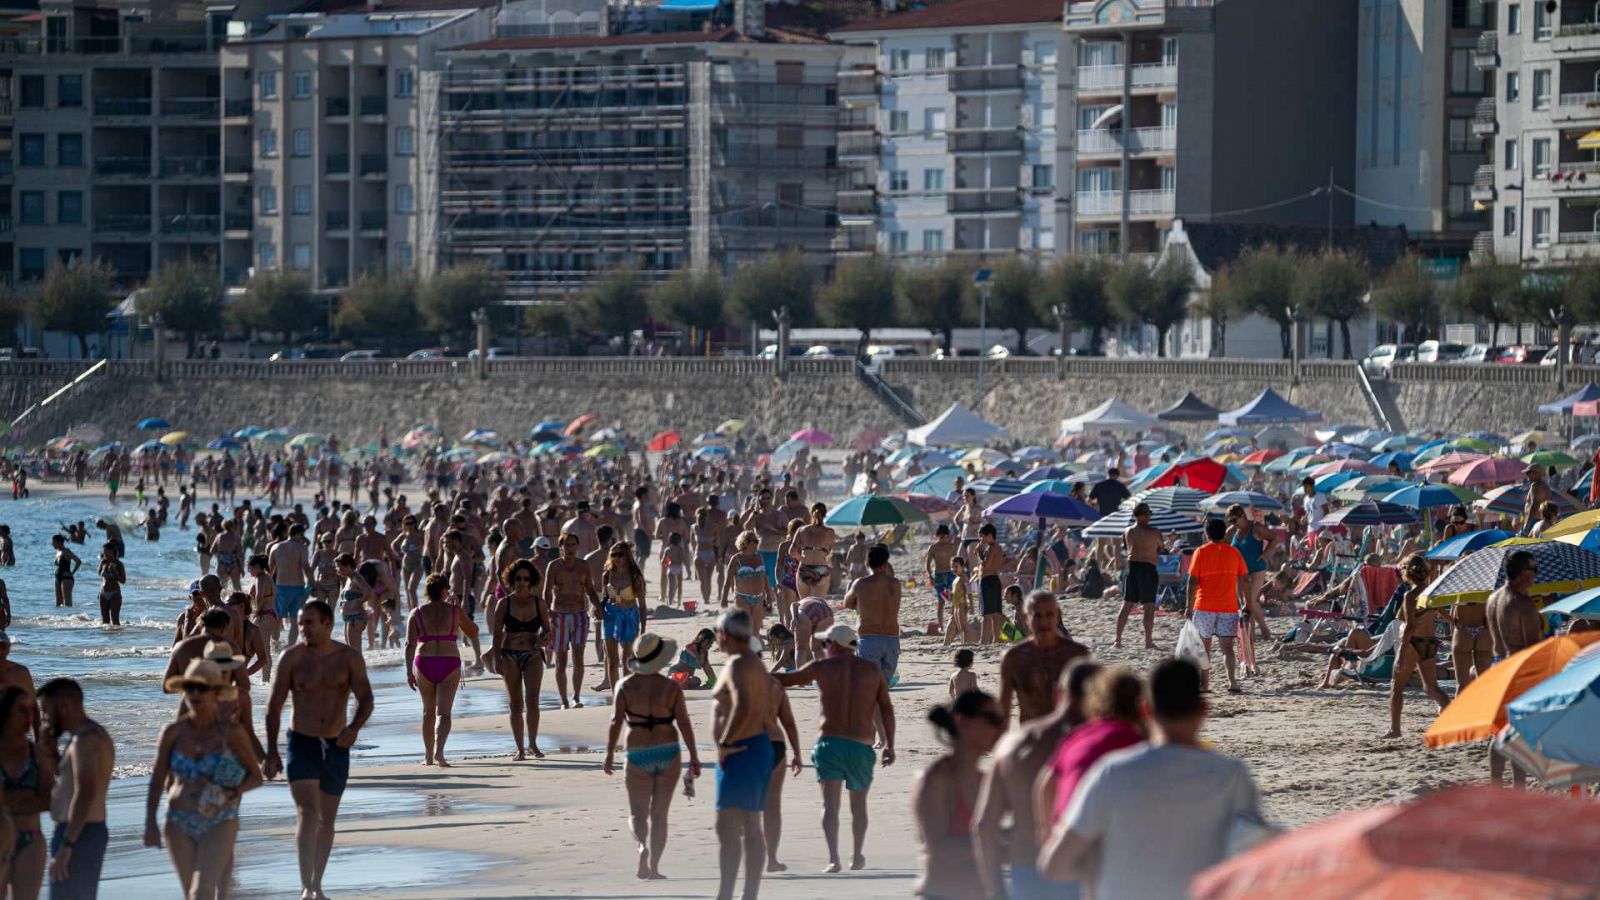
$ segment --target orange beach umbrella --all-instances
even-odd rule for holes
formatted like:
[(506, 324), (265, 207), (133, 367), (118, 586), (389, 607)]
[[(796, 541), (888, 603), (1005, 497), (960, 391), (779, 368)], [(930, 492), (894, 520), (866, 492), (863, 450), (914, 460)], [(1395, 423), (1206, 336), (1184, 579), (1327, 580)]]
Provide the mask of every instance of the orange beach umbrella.
[(1519, 696), (1566, 667), (1567, 663), (1585, 647), (1600, 640), (1600, 631), (1552, 637), (1511, 655), (1468, 684), (1434, 721), (1423, 735), (1426, 746), (1436, 749), (1494, 737), (1508, 722), (1507, 705)]

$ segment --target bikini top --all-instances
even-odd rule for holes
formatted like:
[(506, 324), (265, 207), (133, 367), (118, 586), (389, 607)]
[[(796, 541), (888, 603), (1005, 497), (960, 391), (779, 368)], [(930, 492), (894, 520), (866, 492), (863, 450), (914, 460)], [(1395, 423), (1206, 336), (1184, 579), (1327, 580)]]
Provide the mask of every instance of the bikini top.
[(503, 621), (506, 633), (525, 633), (537, 635), (544, 630), (542, 615), (530, 620), (524, 620), (513, 615), (510, 611), (508, 606)]
[[(447, 634), (437, 635), (419, 634), (418, 642), (439, 641), (454, 642), (456, 639), (454, 614), (452, 612), (450, 630)], [(421, 619), (419, 626), (419, 632), (427, 624), (425, 619)], [(420, 609), (417, 614), (420, 616)]]
[(765, 572), (764, 567), (760, 566), (745, 566), (741, 565), (736, 570), (736, 576), (742, 579), (746, 578), (765, 577)]
[(30, 744), (27, 760), (20, 774), (15, 779), (0, 766), (0, 782), (6, 791), (15, 790), (33, 790), (38, 788), (39, 782), (39, 776), (34, 749)]
[(191, 782), (206, 778), (224, 789), (232, 789), (243, 782), (246, 772), (235, 756), (230, 751), (223, 749), (195, 758), (176, 750), (171, 753), (170, 768), (174, 776), (184, 782)]
[(624, 713), (630, 728), (648, 728), (666, 725), (674, 725), (676, 720), (675, 716), (662, 717), (638, 715), (624, 709)]
[(608, 581), (605, 585), (605, 589), (607, 596), (614, 600), (629, 602), (633, 601), (636, 597), (632, 584), (623, 587), (620, 591)]

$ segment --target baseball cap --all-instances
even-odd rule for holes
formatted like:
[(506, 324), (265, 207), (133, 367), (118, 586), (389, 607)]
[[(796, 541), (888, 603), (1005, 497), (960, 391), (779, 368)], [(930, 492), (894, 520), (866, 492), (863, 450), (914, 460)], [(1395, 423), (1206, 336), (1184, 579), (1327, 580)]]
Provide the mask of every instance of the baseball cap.
[(858, 642), (858, 636), (855, 630), (847, 624), (837, 623), (832, 626), (822, 635), (822, 639), (848, 649), (855, 649)]
[(535, 549), (551, 549), (553, 545), (552, 544), (548, 537), (542, 535), (535, 540), (533, 545)]
[(194, 580), (190, 582), (188, 589), (188, 594), (191, 596), (202, 592), (201, 585), (199, 580)]

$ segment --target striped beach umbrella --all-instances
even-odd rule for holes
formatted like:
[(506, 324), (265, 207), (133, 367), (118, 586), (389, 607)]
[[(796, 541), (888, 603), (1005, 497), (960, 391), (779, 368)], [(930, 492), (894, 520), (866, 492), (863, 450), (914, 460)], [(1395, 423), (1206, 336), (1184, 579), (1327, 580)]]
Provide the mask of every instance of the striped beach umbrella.
[[(1084, 530), (1083, 535), (1090, 538), (1118, 538), (1134, 524), (1134, 517), (1131, 509), (1120, 509), (1094, 523)], [(1163, 532), (1182, 534), (1199, 532), (1204, 528), (1200, 519), (1178, 513), (1166, 512), (1153, 512), (1149, 521), (1149, 525)]]
[(1029, 470), (1020, 477), (1023, 482), (1033, 483), (1043, 481), (1064, 479), (1076, 473), (1078, 469), (1057, 465), (1040, 465)]
[(1416, 513), (1404, 507), (1381, 501), (1366, 500), (1334, 511), (1324, 516), (1318, 523), (1318, 527), (1326, 527), (1334, 525), (1344, 525), (1348, 527), (1413, 524), (1419, 521)]
[(1243, 457), (1239, 462), (1242, 466), (1263, 466), (1281, 457), (1286, 455), (1286, 451), (1268, 448), (1254, 451)]
[(1202, 513), (1201, 503), (1211, 496), (1208, 492), (1192, 488), (1176, 486), (1160, 487), (1137, 492), (1124, 501), (1121, 505), (1130, 509), (1142, 502), (1148, 504), (1153, 512), (1173, 512), (1192, 515), (1198, 515)]
[(1353, 459), (1340, 459), (1324, 463), (1306, 472), (1311, 478), (1320, 478), (1324, 476), (1339, 473), (1352, 472), (1363, 475), (1381, 473), (1382, 469), (1363, 460)]
[(1281, 511), (1285, 509), (1284, 504), (1272, 496), (1258, 492), (1241, 490), (1216, 493), (1200, 503), (1200, 508), (1204, 511), (1222, 513), (1234, 504), (1267, 512)]
[(1505, 581), (1504, 562), (1512, 552), (1525, 551), (1533, 555), (1537, 570), (1535, 582), (1528, 592), (1534, 595), (1566, 594), (1600, 586), (1600, 555), (1563, 542), (1537, 541), (1486, 547), (1461, 558), (1425, 589), (1421, 599), (1427, 607), (1441, 607), (1455, 604), (1483, 601)]
[(972, 482), (970, 486), (975, 492), (981, 495), (998, 496), (1010, 496), (1022, 493), (1029, 485), (1019, 479), (1000, 477), (1002, 478), (987, 478)]
[[(1529, 488), (1528, 483), (1517, 483), (1487, 490), (1473, 505), (1494, 512), (1513, 515), (1520, 515), (1524, 509)], [(1561, 514), (1570, 516), (1582, 510), (1582, 505), (1574, 497), (1559, 491), (1551, 491), (1551, 500), (1556, 503)], [(1572, 528), (1562, 529), (1568, 523), (1560, 522), (1552, 529), (1545, 532), (1545, 537), (1556, 537), (1568, 530), (1589, 530)], [(1600, 517), (1600, 511), (1595, 514)]]

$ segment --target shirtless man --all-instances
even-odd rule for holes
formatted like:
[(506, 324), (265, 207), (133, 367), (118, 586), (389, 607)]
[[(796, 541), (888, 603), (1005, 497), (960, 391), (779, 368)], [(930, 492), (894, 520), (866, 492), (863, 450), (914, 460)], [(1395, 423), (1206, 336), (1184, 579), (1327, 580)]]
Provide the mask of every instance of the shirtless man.
[(643, 485), (635, 489), (632, 516), (633, 539), (636, 551), (636, 559), (642, 566), (649, 557), (651, 548), (651, 537), (656, 531), (656, 510), (652, 500), (652, 488), (648, 485)]
[[(1083, 720), (1082, 705), (1085, 684), (1103, 667), (1085, 657), (1071, 662), (1054, 684), (1054, 710), (1006, 733), (995, 747), (993, 763), (983, 779), (974, 809), (974, 847), (979, 876), (989, 897), (1008, 896), (1001, 883), (1002, 866), (1009, 863), (1011, 900), (1034, 900), (1070, 896), (1067, 884), (1042, 879), (1036, 868), (1041, 812), (1050, 813), (1056, 790), (1043, 784), (1051, 772), (1049, 764), (1059, 743)], [(1003, 832), (1001, 826), (1009, 813), (1011, 828)]]
[(1124, 531), (1123, 540), (1127, 563), (1124, 579), (1122, 602), (1116, 625), (1115, 647), (1122, 647), (1124, 628), (1131, 612), (1137, 606), (1142, 606), (1145, 649), (1155, 649), (1153, 634), (1154, 615), (1159, 587), (1158, 561), (1160, 556), (1167, 551), (1161, 531), (1149, 525), (1151, 511), (1148, 505), (1141, 502), (1134, 509), (1135, 524)]
[[(106, 800), (115, 761), (115, 746), (107, 731), (85, 713), (81, 686), (71, 678), (57, 678), (43, 684), (38, 693), (38, 702), (45, 723), (39, 743), (40, 768), (57, 772), (49, 808), (55, 825), (50, 844), (52, 855), (49, 865), (50, 897), (60, 900), (95, 897), (108, 841)], [(63, 736), (69, 738), (64, 749), (58, 749)]]
[(281, 621), (288, 623), (288, 643), (293, 645), (297, 641), (298, 613), (309, 593), (311, 576), (310, 548), (305, 538), (305, 526), (296, 522), (287, 529), (287, 539), (280, 538), (267, 549), (269, 569), (274, 584), (276, 610)]
[(1006, 651), (1000, 660), (1000, 704), (1008, 722), (1014, 699), (1019, 709), (1019, 721), (1025, 723), (1049, 714), (1056, 705), (1055, 691), (1061, 674), (1072, 661), (1089, 655), (1089, 649), (1061, 634), (1061, 615), (1057, 599), (1047, 590), (1035, 590), (1026, 597), (1024, 610), (1029, 617), (1031, 636)]
[[(168, 679), (185, 672), (190, 662), (206, 655), (209, 648), (223, 648), (236, 659), (225, 670), (231, 671), (239, 697), (232, 703), (239, 723), (245, 727), (259, 754), (263, 750), (253, 728), (253, 712), (250, 700), (250, 676), (261, 668), (262, 662), (257, 660), (253, 668), (246, 667), (243, 650), (227, 641), (226, 630), (229, 620), (220, 610), (207, 610), (201, 621), (201, 630), (177, 643), (172, 649), (162, 683)], [(180, 696), (180, 714), (184, 708)]]
[(856, 655), (857, 635), (850, 627), (839, 622), (823, 635), (827, 655), (791, 673), (776, 673), (774, 677), (786, 688), (817, 683), (819, 704), (818, 738), (811, 755), (823, 796), (822, 824), (829, 853), (828, 873), (840, 872), (838, 840), (841, 787), (849, 791), (853, 841), (852, 871), (864, 868), (864, 842), (868, 825), (866, 800), (873, 779), (875, 756), (871, 743), (877, 721), (880, 717), (885, 737), (881, 764), (886, 767), (894, 763), (895, 720), (887, 680), (876, 663)]
[(244, 547), (240, 538), (237, 519), (229, 519), (224, 522), (222, 531), (211, 544), (211, 553), (216, 563), (217, 577), (231, 580), (233, 589), (239, 589), (244, 568)]
[[(4, 631), (0, 631), (0, 688), (13, 685), (19, 687), (30, 697), (35, 696), (35, 689), (30, 670), (23, 664), (9, 660), (11, 645), (10, 638)], [(33, 730), (36, 743), (39, 731), (39, 718), (37, 709), (35, 709)]]
[(588, 501), (580, 501), (575, 506), (574, 515), (561, 524), (560, 534), (571, 534), (579, 538), (579, 556), (586, 556), (600, 549), (600, 543), (597, 535), (598, 527), (595, 522)]
[(369, 513), (362, 521), (362, 531), (356, 539), (354, 555), (358, 562), (369, 560), (384, 562), (394, 571), (398, 570), (398, 560), (394, 559), (389, 539), (378, 530), (378, 519)]
[[(222, 581), (216, 574), (203, 576), (198, 583), (207, 608), (224, 610), (229, 614), (231, 621), (226, 633), (229, 641), (236, 647), (245, 647), (245, 626), (247, 618), (243, 611), (228, 604), (222, 593)], [(191, 627), (191, 634), (200, 627), (197, 620)]]
[(1529, 485), (1523, 508), (1523, 517), (1521, 529), (1518, 533), (1525, 536), (1532, 534), (1534, 529), (1540, 522), (1539, 512), (1543, 504), (1552, 499), (1552, 492), (1545, 478), (1545, 470), (1541, 465), (1531, 464), (1526, 467), (1525, 472)]
[[(591, 582), (598, 586), (603, 584), (602, 576), (611, 548), (615, 542), (614, 531), (610, 526), (602, 525), (596, 529), (596, 548), (582, 557), (589, 568)], [(606, 649), (603, 631), (604, 603), (603, 599), (594, 609), (591, 624), (592, 638), (597, 662), (602, 664), (602, 678), (600, 682), (590, 687), (594, 690), (604, 692), (612, 689), (611, 675), (605, 663)], [(623, 672), (627, 671), (626, 660), (623, 660)]]
[(898, 619), (901, 603), (901, 584), (889, 565), (889, 550), (882, 543), (869, 548), (867, 562), (871, 574), (855, 581), (844, 596), (845, 609), (857, 610), (859, 615), (859, 656), (879, 667), (887, 684), (894, 682), (900, 653), (900, 625)]
[(745, 874), (744, 899), (753, 900), (758, 894), (766, 854), (763, 821), (771, 775), (776, 759), (766, 723), (777, 702), (771, 695), (779, 689), (768, 676), (751, 645), (751, 618), (746, 610), (736, 609), (723, 613), (715, 630), (719, 648), (730, 657), (719, 676), (713, 695), (713, 732), (718, 750), (716, 811), (716, 831), (719, 842), (720, 885), (717, 900), (731, 900), (742, 858)]
[(771, 488), (763, 488), (758, 495), (756, 508), (747, 514), (742, 524), (743, 530), (755, 530), (760, 540), (758, 550), (767, 574), (769, 585), (777, 587), (777, 565), (779, 548), (787, 534), (787, 522), (782, 511), (774, 508)]
[[(476, 596), (474, 592), (475, 572), (473, 551), (468, 543), (470, 539), (463, 530), (452, 528), (446, 532), (442, 541), (444, 556), (443, 564), (453, 600), (472, 619), (476, 603)], [(479, 640), (476, 636), (471, 636), (477, 666), (481, 667), (482, 657)]]
[(551, 610), (553, 631), (553, 649), (556, 655), (555, 676), (562, 707), (569, 708), (568, 696), (567, 662), (570, 654), (572, 659), (571, 670), (572, 706), (582, 708), (581, 691), (584, 668), (584, 654), (591, 614), (600, 603), (589, 565), (578, 557), (579, 537), (569, 533), (560, 535), (560, 556), (547, 566), (543, 583), (546, 607)]
[(980, 610), (981, 616), (980, 643), (988, 644), (997, 643), (1000, 638), (1000, 631), (1005, 621), (1001, 573), (1005, 567), (1006, 554), (997, 542), (997, 531), (993, 523), (985, 523), (978, 530), (978, 542), (973, 550), (980, 562)]
[[(1493, 663), (1542, 641), (1544, 624), (1536, 603), (1529, 593), (1537, 577), (1537, 563), (1529, 551), (1516, 551), (1507, 556), (1504, 563), (1506, 582), (1489, 596), (1486, 606), (1487, 624), (1493, 647)], [(1491, 780), (1497, 784), (1502, 784), (1506, 759), (1490, 746)], [(1513, 763), (1513, 786), (1519, 789), (1525, 788), (1526, 772)]]
[(959, 551), (959, 544), (954, 540), (949, 525), (941, 523), (937, 528), (935, 539), (926, 552), (924, 558), (925, 572), (935, 591), (937, 608), (936, 615), (936, 622), (941, 624), (945, 621), (943, 612), (945, 603), (954, 584), (954, 575), (952, 561)]
[[(296, 840), (303, 900), (325, 900), (321, 882), (334, 841), (337, 810), (349, 776), (349, 750), (374, 709), (374, 698), (361, 652), (332, 639), (333, 609), (321, 601), (310, 601), (301, 608), (299, 626), (302, 642), (287, 649), (280, 658), (266, 710), (267, 754), (261, 771), (269, 781), (285, 770), (277, 740), (284, 704), (292, 691), (294, 698), (291, 726), (288, 732), (287, 780), (297, 812)], [(357, 705), (353, 716), (347, 720), (348, 704), (353, 693)]]

